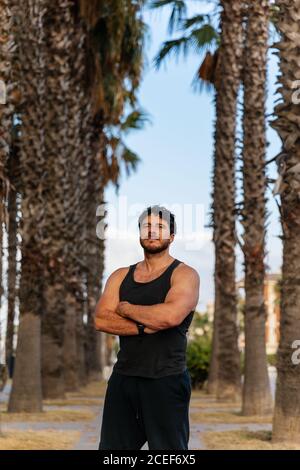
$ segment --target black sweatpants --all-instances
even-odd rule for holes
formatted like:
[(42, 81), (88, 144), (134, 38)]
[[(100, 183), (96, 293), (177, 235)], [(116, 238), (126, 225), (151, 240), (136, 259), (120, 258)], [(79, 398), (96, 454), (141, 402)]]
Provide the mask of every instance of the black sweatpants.
[(187, 450), (189, 437), (189, 405), (191, 393), (191, 380), (188, 368), (185, 371), (179, 374), (166, 376), (161, 378), (149, 378), (123, 375), (113, 371), (108, 382), (104, 404), (99, 450), (137, 450), (142, 448), (146, 441), (150, 450)]

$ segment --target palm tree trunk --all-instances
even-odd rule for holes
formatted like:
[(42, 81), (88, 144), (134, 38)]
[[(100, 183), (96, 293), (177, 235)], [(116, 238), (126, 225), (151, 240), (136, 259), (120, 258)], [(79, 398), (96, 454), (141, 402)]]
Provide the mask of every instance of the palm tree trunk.
[(220, 72), (222, 77), (217, 92), (217, 101), (216, 110), (217, 118), (216, 127), (214, 193), (213, 207), (214, 211), (214, 233), (215, 253), (217, 269), (216, 274), (216, 280), (218, 284), (219, 304), (218, 327), (219, 349), (218, 358), (219, 362), (218, 373), (218, 397), (224, 399), (237, 400), (240, 394), (240, 363), (238, 346), (236, 285), (235, 278), (235, 247), (236, 243), (235, 228), (236, 215), (235, 210), (235, 148), (237, 101), (241, 75), (242, 39), (242, 3), (238, 0), (222, 0), (221, 4), (222, 8), (222, 31), (220, 51)]
[[(72, 208), (71, 201), (66, 198), (70, 193), (71, 175), (69, 169), (69, 162), (73, 156), (73, 143), (69, 132), (74, 129), (69, 109), (70, 105), (71, 81), (72, 70), (69, 57), (73, 50), (74, 32), (73, 0), (50, 0), (47, 6), (47, 62), (48, 68), (47, 83), (48, 115), (47, 113), (46, 145), (48, 160), (47, 189), (45, 193), (46, 203), (46, 232), (45, 251), (47, 255), (47, 265), (45, 265), (45, 289), (44, 293), (45, 303), (45, 312), (42, 319), (42, 382), (44, 398), (63, 398), (65, 391), (64, 340), (66, 304), (66, 287), (68, 280), (66, 269), (66, 244), (69, 239), (69, 212)], [(74, 95), (72, 99), (79, 99)]]
[(283, 234), (283, 255), (281, 297), (280, 309), (281, 313), (280, 324), (281, 325), (279, 346), (277, 356), (277, 370), (278, 374), (276, 391), (273, 427), (273, 441), (289, 441), (300, 445), (300, 403), (299, 399), (300, 387), (300, 366), (297, 360), (299, 353), (294, 358), (295, 348), (295, 341), (300, 339), (300, 200), (299, 196), (300, 184), (300, 159), (299, 136), (299, 106), (297, 98), (297, 94), (293, 95), (299, 79), (299, 65), (298, 61), (300, 41), (299, 31), (300, 3), (287, 0), (278, 0), (276, 4), (280, 8), (277, 26), (281, 34), (281, 38), (277, 46), (279, 50), (281, 74), (279, 78), (281, 98), (281, 103), (276, 106), (275, 111), (277, 118), (273, 123), (273, 127), (277, 130), (282, 141), (283, 149), (278, 161), (280, 174), (277, 190), (281, 197), (281, 219)]
[(4, 222), (4, 203), (3, 199), (7, 189), (5, 170), (6, 163), (9, 155), (11, 143), (13, 119), (14, 103), (13, 97), (14, 85), (12, 78), (12, 66), (13, 56), (15, 49), (15, 42), (13, 32), (12, 10), (13, 4), (13, 0), (0, 0), (0, 32), (1, 36), (0, 49), (0, 61), (1, 65), (0, 74), (0, 129), (1, 133), (0, 146), (0, 164), (1, 198), (0, 202), (1, 208), (1, 222)]
[(70, 152), (70, 156), (66, 164), (66, 169), (68, 176), (68, 184), (65, 189), (66, 203), (66, 223), (68, 227), (68, 237), (65, 244), (65, 257), (66, 283), (64, 345), (65, 386), (67, 391), (77, 390), (79, 386), (79, 377), (77, 355), (77, 308), (82, 309), (82, 281), (85, 268), (80, 248), (85, 231), (82, 216), (82, 188), (87, 178), (87, 174), (85, 170), (87, 129), (85, 125), (89, 111), (89, 93), (85, 83), (86, 72), (86, 63), (87, 33), (84, 22), (79, 16), (78, 11), (74, 15), (75, 19), (70, 52), (68, 59), (70, 71), (70, 81), (69, 92), (67, 96), (68, 104), (68, 137)]
[(243, 415), (262, 415), (271, 412), (272, 404), (267, 365), (265, 332), (266, 312), (264, 294), (265, 267), (264, 263), (265, 253), (266, 190), (265, 162), (266, 148), (265, 112), (267, 70), (268, 31), (269, 13), (269, 0), (253, 0), (248, 6), (246, 36), (244, 58), (244, 124), (243, 172), (244, 194), (243, 221), (244, 233), (245, 283), (245, 372), (243, 391), (243, 402), (242, 411)]
[(44, 0), (24, 0), (22, 8), (15, 12), (19, 15), (18, 46), (18, 59), (21, 66), (21, 73), (19, 77), (22, 99), (22, 141), (20, 147), (20, 160), (22, 180), (22, 219), (20, 225), (20, 230), (22, 241), (21, 275), (19, 296), (20, 304), (20, 314), (16, 358), (12, 388), (8, 405), (8, 412), (34, 412), (42, 410), (41, 366), (41, 316), (43, 308), (42, 296), (43, 284), (43, 268), (44, 259), (42, 251), (44, 203), (41, 190), (43, 183), (45, 168), (45, 155), (43, 125), (45, 91), (44, 86), (44, 64), (42, 50), (44, 46), (44, 29), (40, 26), (43, 22), (44, 8)]
[(218, 390), (218, 379), (219, 375), (218, 371), (219, 363), (219, 345), (218, 330), (220, 310), (219, 301), (219, 287), (216, 281), (217, 266), (215, 261), (215, 294), (214, 296), (215, 300), (214, 307), (213, 328), (212, 349), (210, 361), (208, 380), (207, 387), (207, 393), (212, 395), (216, 395)]
[(3, 291), (2, 267), (3, 253), (3, 222), (7, 227), (8, 223), (6, 209), (6, 199), (9, 193), (8, 189), (9, 187), (5, 170), (9, 156), (11, 145), (14, 106), (12, 93), (14, 88), (12, 77), (12, 61), (15, 48), (15, 44), (12, 25), (12, 4), (11, 0), (0, 0), (0, 33), (1, 37), (0, 48), (0, 61), (1, 65), (0, 74), (0, 309)]
[(96, 212), (97, 206), (103, 203), (103, 193), (104, 189), (101, 178), (99, 159), (94, 158), (90, 174), (90, 184), (89, 221), (88, 242), (87, 247), (88, 251), (87, 256), (87, 264), (88, 268), (87, 279), (87, 305), (88, 311), (87, 332), (88, 344), (87, 355), (88, 373), (91, 378), (94, 376), (98, 377), (102, 374), (101, 361), (101, 344), (99, 344), (101, 338), (94, 326), (94, 316), (96, 304), (102, 290), (103, 267), (104, 268), (102, 257), (102, 245), (105, 241), (97, 239), (96, 228), (97, 223), (96, 216)]
[(19, 176), (19, 162), (18, 153), (16, 147), (13, 147), (10, 156), (8, 163), (8, 172), (10, 181), (13, 185), (14, 189), (10, 188), (8, 199), (8, 213), (9, 217), (8, 234), (8, 307), (6, 333), (6, 362), (10, 367), (12, 362), (13, 352), (14, 324), (15, 317), (16, 295), (17, 271), (17, 211), (18, 209), (16, 185), (17, 187), (17, 179)]

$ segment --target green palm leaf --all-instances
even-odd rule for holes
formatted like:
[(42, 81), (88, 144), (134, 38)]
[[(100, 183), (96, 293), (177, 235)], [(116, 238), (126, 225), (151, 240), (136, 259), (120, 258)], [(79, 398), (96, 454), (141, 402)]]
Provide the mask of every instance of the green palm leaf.
[(159, 68), (161, 64), (165, 59), (173, 54), (177, 57), (182, 53), (185, 58), (188, 53), (190, 47), (189, 43), (191, 39), (190, 37), (182, 37), (177, 39), (166, 41), (163, 44), (162, 48), (154, 59), (155, 68)]
[(187, 13), (187, 8), (185, 0), (154, 0), (149, 5), (150, 9), (154, 9), (161, 8), (167, 6), (173, 6), (168, 25), (168, 34), (172, 34), (175, 28), (177, 28), (181, 23), (183, 18)]
[(130, 132), (132, 130), (141, 130), (144, 128), (145, 124), (150, 122), (150, 118), (148, 113), (141, 109), (137, 109), (128, 114), (121, 124), (120, 127), (121, 132), (125, 134), (126, 133)]

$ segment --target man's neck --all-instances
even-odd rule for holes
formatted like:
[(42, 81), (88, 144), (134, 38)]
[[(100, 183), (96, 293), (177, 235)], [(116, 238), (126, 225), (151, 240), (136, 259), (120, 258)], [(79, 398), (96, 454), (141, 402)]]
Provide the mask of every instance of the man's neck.
[(144, 256), (143, 266), (149, 273), (157, 271), (169, 265), (174, 259), (169, 253), (159, 253), (151, 254), (145, 253)]

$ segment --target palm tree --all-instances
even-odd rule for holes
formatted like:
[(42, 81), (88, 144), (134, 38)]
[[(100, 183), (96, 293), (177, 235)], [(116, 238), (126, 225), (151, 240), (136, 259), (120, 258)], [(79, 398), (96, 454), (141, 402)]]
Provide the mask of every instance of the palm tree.
[(41, 51), (44, 46), (44, 30), (39, 26), (43, 20), (45, 0), (24, 0), (21, 8), (15, 11), (20, 26), (16, 37), (18, 60), (20, 67), (19, 83), (22, 99), (22, 141), (20, 145), (20, 162), (22, 178), (21, 186), (22, 196), (22, 219), (20, 225), (20, 231), (22, 238), (22, 253), (21, 268), (22, 272), (19, 291), (20, 309), (17, 350), (12, 389), (9, 400), (8, 407), (9, 412), (33, 412), (42, 411), (41, 363), (41, 316), (43, 308), (42, 301), (43, 279), (43, 268), (44, 257), (42, 252), (44, 204), (42, 192), (42, 186), (45, 175), (46, 161), (43, 126), (44, 120), (45, 96), (44, 87), (45, 65)]
[(270, 412), (272, 403), (271, 399), (267, 365), (265, 331), (266, 311), (264, 297), (264, 289), (265, 267), (264, 263), (265, 251), (266, 191), (265, 161), (266, 149), (265, 110), (267, 71), (268, 30), (269, 18), (269, 0), (254, 0), (247, 5), (246, 36), (244, 54), (244, 71), (243, 75), (244, 93), (243, 133), (244, 137), (243, 154), (243, 171), (244, 193), (242, 215), (243, 215), (244, 241), (243, 249), (245, 264), (245, 373), (243, 392), (243, 401), (242, 414), (247, 415), (261, 415)]
[[(85, 280), (89, 267), (86, 262), (85, 257), (87, 241), (86, 239), (89, 228), (86, 212), (89, 208), (87, 202), (90, 196), (88, 192), (88, 181), (94, 177), (90, 172), (91, 163), (97, 154), (97, 146), (93, 146), (92, 137), (93, 131), (92, 88), (93, 82), (88, 75), (88, 60), (94, 60), (93, 55), (89, 48), (89, 28), (81, 14), (79, 2), (75, 2), (74, 21), (74, 29), (67, 62), (70, 69), (70, 76), (68, 98), (68, 120), (70, 124), (67, 131), (70, 144), (70, 153), (66, 165), (68, 180), (65, 190), (66, 194), (66, 226), (65, 265), (67, 281), (65, 285), (66, 297), (65, 301), (64, 352), (64, 373), (66, 390), (76, 390), (79, 385), (84, 385), (87, 380), (84, 349), (85, 333), (84, 316), (86, 312), (87, 304), (85, 285)], [(101, 80), (97, 75), (94, 81)]]
[(8, 225), (8, 216), (6, 209), (5, 198), (7, 198), (9, 191), (9, 181), (5, 171), (6, 166), (10, 151), (13, 122), (14, 100), (13, 101), (14, 85), (12, 75), (12, 60), (15, 46), (12, 23), (12, 10), (13, 4), (11, 0), (3, 0), (1, 4), (0, 29), (1, 38), (0, 47), (0, 61), (1, 65), (0, 76), (0, 130), (1, 134), (0, 147), (0, 308), (3, 291), (2, 271), (3, 249), (3, 224)]
[[(1, 216), (1, 227), (3, 222), (5, 222), (4, 217), (5, 213), (4, 208), (4, 203), (3, 199), (8, 188), (8, 181), (5, 172), (5, 167), (9, 154), (10, 149), (13, 123), (14, 99), (14, 83), (12, 77), (12, 63), (15, 46), (13, 31), (12, 9), (14, 4), (13, 0), (2, 0), (1, 5), (0, 28), (1, 35), (0, 50), (0, 60), (1, 64), (0, 79), (0, 125), (1, 131), (0, 154), (0, 170), (1, 192), (0, 210)], [(1, 234), (1, 248), (2, 246), (2, 232)], [(1, 262), (2, 264), (2, 255)]]
[(71, 160), (73, 149), (71, 132), (74, 128), (71, 116), (68, 111), (70, 102), (69, 96), (70, 92), (71, 71), (69, 57), (73, 43), (74, 19), (72, 0), (51, 0), (47, 5), (45, 21), (45, 53), (47, 68), (46, 82), (47, 98), (45, 121), (46, 130), (45, 137), (45, 146), (47, 154), (47, 173), (44, 186), (45, 208), (45, 237), (43, 245), (43, 251), (45, 255), (44, 276), (45, 284), (43, 293), (44, 305), (44, 310), (42, 318), (42, 385), (44, 398), (50, 398), (63, 397), (65, 392), (63, 357), (64, 326), (66, 306), (65, 301), (65, 251), (68, 227), (66, 220), (71, 206), (65, 200), (70, 181), (70, 175), (67, 162)]
[(15, 315), (18, 293), (17, 287), (19, 272), (19, 263), (17, 263), (17, 251), (19, 247), (19, 235), (20, 193), (20, 155), (19, 148), (20, 138), (19, 127), (20, 129), (19, 118), (20, 110), (19, 108), (21, 96), (18, 84), (18, 79), (20, 75), (20, 63), (18, 53), (17, 42), (18, 27), (17, 23), (19, 4), (18, 0), (9, 0), (9, 6), (10, 14), (9, 35), (3, 35), (4, 38), (13, 38), (13, 42), (9, 46), (9, 56), (6, 60), (10, 62), (10, 82), (7, 88), (7, 95), (8, 103), (4, 108), (13, 112), (11, 118), (2, 135), (7, 135), (8, 139), (6, 148), (9, 153), (5, 168), (7, 179), (9, 183), (6, 196), (7, 200), (7, 212), (8, 224), (5, 225), (8, 232), (8, 269), (7, 276), (8, 282), (7, 291), (8, 305), (5, 348), (6, 361), (11, 371), (13, 356), (13, 348), (15, 327), (14, 325)]
[(276, 118), (272, 125), (277, 130), (282, 142), (282, 151), (277, 160), (280, 174), (274, 192), (280, 195), (281, 202), (280, 209), (282, 227), (283, 257), (280, 309), (281, 313), (280, 329), (280, 340), (277, 355), (277, 370), (278, 374), (276, 390), (274, 419), (273, 424), (273, 441), (290, 441), (299, 444), (300, 440), (300, 404), (299, 400), (300, 382), (300, 367), (297, 360), (293, 360), (295, 341), (300, 339), (300, 207), (299, 191), (300, 183), (299, 129), (298, 124), (299, 106), (295, 89), (298, 85), (298, 62), (299, 49), (298, 20), (300, 13), (300, 7), (299, 2), (291, 2), (287, 0), (277, 0), (276, 5), (278, 12), (277, 28), (280, 34), (280, 39), (276, 46), (279, 51), (281, 73), (279, 78), (281, 101), (275, 108)]
[(220, 2), (221, 10), (221, 43), (219, 51), (219, 66), (221, 79), (217, 90), (216, 105), (215, 160), (213, 210), (214, 238), (216, 262), (216, 279), (218, 291), (218, 302), (219, 312), (217, 313), (218, 329), (218, 387), (217, 394), (218, 398), (234, 400), (239, 399), (240, 389), (240, 364), (237, 340), (237, 307), (235, 273), (235, 253), (236, 235), (235, 218), (235, 149), (237, 100), (241, 76), (242, 56), (243, 50), (242, 3), (236, 0), (224, 0)]
[(19, 154), (15, 139), (13, 139), (12, 142), (10, 154), (7, 164), (7, 170), (10, 183), (10, 190), (8, 195), (7, 208), (9, 217), (8, 232), (8, 271), (7, 275), (8, 281), (8, 292), (7, 296), (8, 307), (6, 333), (5, 347), (6, 363), (10, 368), (13, 354), (14, 322), (15, 318), (17, 287), (17, 263), (18, 233), (19, 229), (18, 224), (19, 218), (17, 214), (20, 208), (19, 194), (17, 190), (20, 179), (20, 169)]

